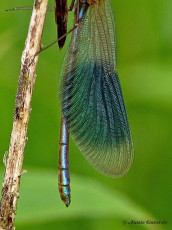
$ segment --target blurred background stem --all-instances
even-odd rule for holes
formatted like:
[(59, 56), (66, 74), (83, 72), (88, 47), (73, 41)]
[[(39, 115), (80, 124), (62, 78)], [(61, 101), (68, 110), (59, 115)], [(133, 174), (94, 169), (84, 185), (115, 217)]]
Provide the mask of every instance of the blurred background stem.
[(19, 188), (21, 175), (23, 174), (22, 168), (23, 164), (24, 152), (25, 146), (27, 139), (26, 135), (27, 135), (28, 124), (30, 115), (31, 107), (32, 94), (36, 77), (35, 71), (38, 58), (39, 57), (34, 55), (39, 51), (44, 24), (46, 13), (47, 8), (48, 0), (35, 0), (28, 33), (24, 49), (21, 60), (21, 67), (18, 86), (13, 122), (13, 126), (7, 160), (5, 164), (6, 168), (3, 186), (2, 193), (1, 203), (0, 208), (0, 229), (15, 229), (14, 224), (15, 217), (17, 205), (17, 201), (19, 196)]

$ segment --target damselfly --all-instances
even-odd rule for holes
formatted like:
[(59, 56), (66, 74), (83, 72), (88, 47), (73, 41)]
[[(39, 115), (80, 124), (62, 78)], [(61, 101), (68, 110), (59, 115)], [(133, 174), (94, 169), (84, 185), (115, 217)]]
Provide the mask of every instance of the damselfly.
[[(116, 48), (115, 25), (114, 16), (110, 0), (77, 0), (75, 11), (75, 25), (72, 34), (71, 40), (62, 65), (60, 81), (60, 95), (62, 116), (61, 117), (61, 122), (59, 148), (58, 171), (58, 184), (60, 195), (66, 206), (70, 205), (70, 184), (68, 156), (69, 148), (69, 132), (82, 153), (92, 166), (100, 172), (111, 177), (120, 177), (127, 173), (131, 166), (133, 161), (133, 144), (126, 112), (121, 88), (117, 72), (116, 61)], [(58, 29), (59, 47), (61, 49), (65, 43), (67, 32), (68, 11), (73, 9), (75, 0), (72, 0), (72, 3), (68, 10), (67, 4), (67, 0), (55, 0), (55, 17)], [(24, 8), (15, 8), (19, 10)]]
[(62, 65), (60, 85), (60, 95), (62, 115), (59, 150), (59, 161), (58, 165), (59, 171), (59, 190), (62, 199), (67, 207), (70, 203), (70, 185), (68, 161), (69, 141), (69, 132), (82, 153), (92, 166), (100, 172), (111, 177), (120, 177), (127, 173), (130, 168), (133, 161), (133, 145), (126, 112), (120, 84), (117, 72), (116, 61), (116, 48), (115, 27), (114, 16), (110, 0), (79, 0), (75, 12), (75, 18), (78, 18), (78, 26), (72, 33), (72, 37)]

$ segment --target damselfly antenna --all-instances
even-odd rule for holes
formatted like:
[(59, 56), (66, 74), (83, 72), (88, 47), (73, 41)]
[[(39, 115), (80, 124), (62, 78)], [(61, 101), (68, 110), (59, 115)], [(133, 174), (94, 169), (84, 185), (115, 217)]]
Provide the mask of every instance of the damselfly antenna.
[(33, 7), (15, 7), (15, 8), (4, 10), (7, 11), (14, 11), (27, 10), (33, 10)]
[[(5, 10), (6, 11), (18, 11), (27, 10), (25, 11), (29, 10), (27, 11), (32, 10), (33, 10), (33, 7), (17, 7), (13, 8)], [(54, 8), (53, 7), (49, 7), (48, 6), (47, 11), (54, 11)]]

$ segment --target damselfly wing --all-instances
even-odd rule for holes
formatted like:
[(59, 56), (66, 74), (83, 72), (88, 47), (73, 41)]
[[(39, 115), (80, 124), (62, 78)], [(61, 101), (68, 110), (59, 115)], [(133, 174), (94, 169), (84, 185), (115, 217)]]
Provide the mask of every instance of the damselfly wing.
[(116, 64), (116, 48), (115, 27), (114, 16), (110, 0), (90, 0), (86, 1), (80, 0), (79, 9), (79, 22), (78, 26), (72, 34), (71, 40), (62, 65), (61, 75), (60, 90), (61, 107), (64, 120), (70, 133), (80, 150), (92, 166), (100, 172), (111, 177), (120, 177), (127, 173), (131, 166), (133, 161), (133, 145), (121, 88), (118, 76)]

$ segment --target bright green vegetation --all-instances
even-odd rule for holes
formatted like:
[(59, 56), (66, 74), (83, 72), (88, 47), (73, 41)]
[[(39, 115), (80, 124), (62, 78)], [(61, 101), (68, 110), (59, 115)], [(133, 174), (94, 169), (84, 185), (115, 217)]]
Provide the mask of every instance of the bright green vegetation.
[[(113, 6), (115, 13), (117, 36), (117, 60), (118, 72), (122, 88), (134, 143), (135, 151), (134, 163), (128, 174), (124, 177), (116, 179), (111, 179), (100, 174), (92, 168), (79, 151), (72, 139), (70, 144), (70, 163), (72, 198), (71, 206), (67, 209), (59, 199), (57, 184), (57, 161), (60, 113), (57, 92), (60, 68), (65, 49), (59, 52), (56, 45), (40, 55), (37, 71), (37, 75), (32, 104), (32, 110), (28, 133), (28, 141), (26, 147), (23, 169), (27, 169), (28, 173), (22, 176), (17, 219), (16, 218), (17, 229), (42, 229), (67, 229), (98, 230), (113, 229), (117, 230), (144, 229), (172, 229), (171, 220), (171, 209), (172, 205), (171, 192), (172, 175), (171, 170), (172, 130), (172, 48), (171, 43), (172, 31), (171, 27), (172, 15), (172, 4), (170, 0), (113, 1)], [(30, 12), (17, 12), (7, 13), (3, 10), (19, 5), (28, 5), (19, 0), (14, 3), (5, 2), (1, 4), (0, 21), (0, 106), (1, 110), (0, 119), (0, 159), (1, 165), (0, 178), (2, 182), (4, 168), (2, 164), (3, 154), (7, 151), (11, 132), (15, 98), (19, 72), (21, 54), (23, 49), (28, 27)], [(56, 38), (56, 29), (53, 16), (49, 12), (42, 44), (47, 45)], [(147, 220), (148, 218), (161, 221), (166, 220), (170, 223), (166, 225), (123, 225), (122, 220)], [(70, 17), (70, 28), (73, 21)]]

